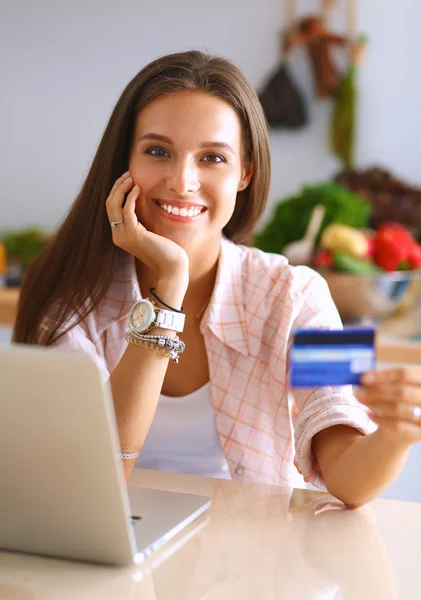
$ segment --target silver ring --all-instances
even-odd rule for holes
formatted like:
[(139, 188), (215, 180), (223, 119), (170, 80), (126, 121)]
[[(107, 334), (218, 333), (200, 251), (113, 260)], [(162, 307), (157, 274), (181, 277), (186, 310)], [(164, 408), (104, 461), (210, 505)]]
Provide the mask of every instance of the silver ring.
[(413, 406), (413, 419), (414, 421), (418, 421), (420, 419), (421, 415), (421, 406), (417, 405), (418, 406)]
[(115, 221), (111, 222), (111, 227), (115, 227), (120, 224), (123, 223), (123, 220), (119, 220), (121, 221)]

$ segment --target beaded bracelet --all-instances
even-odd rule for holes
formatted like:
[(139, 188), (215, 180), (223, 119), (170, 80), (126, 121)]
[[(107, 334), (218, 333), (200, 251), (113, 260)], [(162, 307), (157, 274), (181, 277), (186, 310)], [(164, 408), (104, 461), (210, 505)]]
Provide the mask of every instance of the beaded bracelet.
[(146, 334), (140, 333), (134, 330), (129, 328), (127, 332), (133, 335), (137, 338), (141, 340), (149, 342), (150, 341), (159, 346), (163, 348), (167, 348), (169, 350), (173, 350), (178, 353), (182, 353), (185, 348), (185, 343), (177, 336), (172, 336), (156, 335)]
[(138, 452), (136, 453), (120, 453), (120, 459), (124, 460), (128, 460), (137, 459), (140, 453)]
[(178, 364), (179, 360), (179, 356), (178, 355), (184, 351), (185, 345), (181, 340), (167, 336), (153, 336), (143, 335), (128, 329), (126, 332), (125, 337), (128, 342), (145, 348), (172, 359), (175, 364)]

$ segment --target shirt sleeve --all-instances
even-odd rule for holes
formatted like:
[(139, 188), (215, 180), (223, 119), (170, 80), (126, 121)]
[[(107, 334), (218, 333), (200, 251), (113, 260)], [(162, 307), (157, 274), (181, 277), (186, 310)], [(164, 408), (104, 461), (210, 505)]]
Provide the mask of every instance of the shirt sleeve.
[(110, 376), (102, 347), (98, 340), (89, 331), (88, 323), (80, 324), (73, 326), (70, 330), (60, 337), (57, 341), (52, 344), (51, 348), (57, 348), (87, 353), (97, 366), (100, 372), (100, 375), (103, 382), (107, 381)]
[[(314, 435), (327, 428), (336, 425), (346, 425), (352, 427), (365, 434), (373, 432), (377, 427), (369, 417), (366, 409), (353, 395), (352, 386), (332, 387), (328, 386), (311, 390), (298, 388), (291, 390), (290, 395), (295, 444), (295, 464), (305, 480), (320, 488), (325, 488), (323, 477), (313, 454), (311, 446)], [(297, 276), (303, 280), (301, 302), (297, 297), (295, 317), (293, 324), (292, 331), (297, 328), (309, 328), (342, 329), (342, 323), (326, 282), (320, 275), (305, 267), (296, 267)], [(288, 344), (288, 351), (292, 343), (292, 334)]]

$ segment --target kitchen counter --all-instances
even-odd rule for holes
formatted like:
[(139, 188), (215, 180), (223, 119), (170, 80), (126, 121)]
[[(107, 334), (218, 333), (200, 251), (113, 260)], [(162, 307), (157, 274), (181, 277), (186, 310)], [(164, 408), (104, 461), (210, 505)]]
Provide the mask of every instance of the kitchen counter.
[(171, 545), (150, 557), (142, 567), (112, 568), (10, 553), (0, 553), (0, 598), (58, 600), (236, 600), (275, 600), (279, 599), (310, 600), (418, 600), (420, 596), (419, 583), (419, 539), (421, 532), (421, 505), (387, 500), (378, 500), (365, 507), (355, 510), (346, 510), (340, 502), (324, 493), (271, 486), (139, 470), (135, 470), (131, 477), (131, 485), (204, 494), (212, 496), (213, 504), (207, 519), (199, 523), (196, 532), (186, 531)]

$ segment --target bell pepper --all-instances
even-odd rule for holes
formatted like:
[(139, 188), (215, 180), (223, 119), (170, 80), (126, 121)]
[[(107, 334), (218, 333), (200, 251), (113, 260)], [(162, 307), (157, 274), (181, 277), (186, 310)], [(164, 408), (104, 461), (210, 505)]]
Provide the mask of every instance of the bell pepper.
[(414, 242), (412, 247), (407, 257), (408, 264), (411, 269), (416, 269), (421, 267), (421, 247), (418, 243)]
[(393, 271), (408, 268), (418, 268), (421, 264), (421, 248), (413, 238), (408, 230), (404, 227), (396, 223), (390, 223), (382, 226), (378, 229), (374, 238), (374, 249), (373, 256), (375, 263), (387, 271)]
[(331, 269), (333, 266), (333, 256), (331, 252), (327, 251), (319, 250), (316, 254), (313, 259), (313, 266), (318, 269)]

